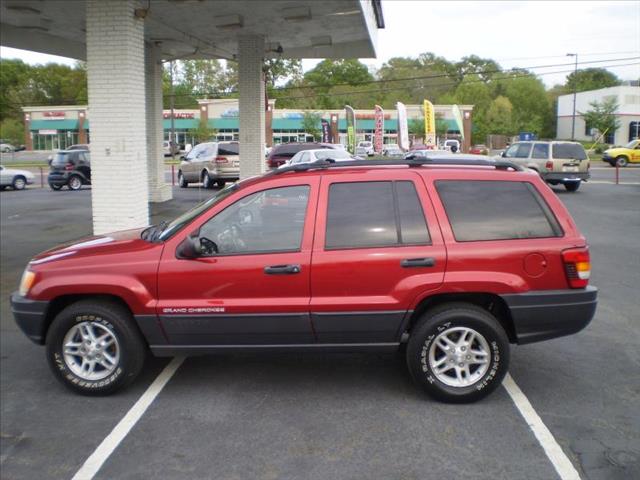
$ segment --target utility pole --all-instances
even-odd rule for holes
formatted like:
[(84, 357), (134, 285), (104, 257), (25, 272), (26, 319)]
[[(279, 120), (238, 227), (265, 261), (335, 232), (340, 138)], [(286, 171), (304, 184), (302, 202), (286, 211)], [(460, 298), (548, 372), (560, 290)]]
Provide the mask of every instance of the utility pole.
[(575, 57), (574, 79), (573, 92), (573, 104), (572, 125), (572, 129), (571, 140), (575, 140), (575, 132), (576, 110), (576, 105), (577, 83), (578, 56), (578, 53), (567, 53), (566, 56)]
[[(170, 61), (170, 110), (171, 132), (169, 142), (169, 146), (171, 154), (172, 160), (176, 161), (175, 160), (175, 150), (174, 145), (178, 145), (175, 141), (175, 132), (174, 109), (175, 96), (174, 91), (174, 80), (173, 76), (174, 72), (174, 61)], [(575, 109), (575, 96), (574, 98), (574, 111)]]

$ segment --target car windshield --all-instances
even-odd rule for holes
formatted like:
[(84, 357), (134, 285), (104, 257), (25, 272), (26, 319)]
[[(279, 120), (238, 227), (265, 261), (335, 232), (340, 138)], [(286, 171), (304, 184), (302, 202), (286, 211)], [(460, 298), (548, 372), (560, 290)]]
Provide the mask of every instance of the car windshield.
[(199, 215), (226, 198), (233, 192), (239, 188), (237, 184), (231, 184), (218, 192), (212, 197), (197, 205), (170, 222), (162, 231), (157, 238), (161, 241), (163, 241), (169, 238)]
[(63, 167), (67, 164), (70, 159), (70, 155), (67, 153), (57, 153), (54, 157), (51, 163), (51, 166), (56, 167)]
[(331, 159), (336, 160), (352, 160), (353, 158), (348, 152), (340, 150), (325, 150), (319, 151), (314, 153), (316, 158), (319, 160)]
[(567, 143), (557, 143), (553, 144), (552, 153), (552, 157), (555, 159), (570, 159), (583, 160), (587, 158), (586, 153), (584, 149), (581, 144)]
[(631, 149), (635, 148), (639, 141), (637, 140), (632, 140), (624, 147), (630, 149)]

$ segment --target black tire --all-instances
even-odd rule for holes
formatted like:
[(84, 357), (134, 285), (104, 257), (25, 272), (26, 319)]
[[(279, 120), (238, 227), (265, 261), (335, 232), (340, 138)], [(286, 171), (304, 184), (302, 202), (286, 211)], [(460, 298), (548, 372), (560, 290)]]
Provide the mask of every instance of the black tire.
[[(465, 403), (477, 401), (487, 396), (500, 385), (508, 370), (509, 360), (509, 343), (506, 333), (495, 317), (485, 310), (474, 305), (465, 303), (451, 303), (436, 307), (424, 313), (411, 332), (407, 348), (407, 364), (412, 377), (416, 384), (437, 400), (449, 403)], [(436, 350), (435, 341), (440, 339), (441, 334), (446, 332), (450, 335), (456, 335), (459, 328), (471, 329), (486, 341), (489, 359), (486, 367), (478, 367), (471, 372), (472, 376), (479, 375), (466, 386), (452, 386), (443, 382), (440, 378), (444, 378), (441, 373), (439, 378), (432, 368), (430, 360), (431, 349)], [(460, 346), (451, 354), (469, 358), (464, 352), (465, 347)], [(449, 354), (445, 354), (446, 361), (458, 362), (458, 360), (449, 360)], [(479, 343), (473, 343), (467, 352), (474, 346), (478, 348)]]
[(178, 173), (178, 184), (180, 188), (188, 188), (189, 184), (184, 177), (183, 173), (180, 170)]
[(71, 175), (68, 180), (67, 182), (67, 186), (69, 190), (76, 191), (80, 190), (82, 186), (82, 179), (77, 175)]
[(626, 167), (628, 164), (628, 160), (626, 156), (621, 155), (617, 157), (616, 157), (614, 166), (615, 165), (616, 165), (620, 167)]
[(224, 180), (216, 180), (216, 182), (215, 183), (218, 188), (222, 189), (226, 185), (226, 181)]
[(26, 183), (27, 185), (26, 178), (22, 175), (18, 175), (14, 177), (12, 184), (12, 188), (15, 190), (22, 190), (26, 188)]
[(208, 189), (212, 189), (213, 187), (213, 182), (207, 171), (203, 171), (201, 175), (202, 184), (203, 188)]
[[(57, 379), (68, 388), (80, 394), (94, 396), (111, 394), (131, 383), (138, 375), (142, 369), (147, 349), (130, 313), (126, 308), (116, 302), (95, 300), (84, 300), (70, 305), (61, 311), (55, 318), (49, 329), (46, 339), (46, 354), (49, 365)], [(85, 322), (92, 325), (96, 331), (108, 332), (116, 338), (118, 347), (119, 358), (114, 367), (113, 371), (103, 378), (94, 380), (83, 378), (74, 372), (65, 358), (63, 347), (65, 336), (80, 324)]]
[(572, 192), (576, 192), (579, 188), (581, 184), (581, 182), (566, 182), (568, 183), (564, 183), (564, 187), (565, 187), (567, 191)]
[(61, 190), (62, 186), (62, 185), (55, 184), (49, 183), (49, 186), (52, 190), (57, 191)]

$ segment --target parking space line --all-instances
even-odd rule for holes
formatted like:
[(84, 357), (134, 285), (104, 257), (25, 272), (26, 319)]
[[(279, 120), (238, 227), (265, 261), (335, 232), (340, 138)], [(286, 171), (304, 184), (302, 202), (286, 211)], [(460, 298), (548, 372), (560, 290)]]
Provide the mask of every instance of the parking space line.
[(508, 372), (502, 384), (507, 391), (518, 410), (529, 426), (562, 480), (580, 480), (580, 476), (571, 462), (553, 436), (534, 409), (528, 399), (520, 389)]
[(84, 463), (71, 480), (91, 480), (96, 474), (105, 462), (143, 415), (148, 408), (184, 361), (184, 357), (174, 357), (168, 365), (163, 370), (138, 400)]
[[(615, 181), (594, 180), (589, 180), (588, 184), (615, 184)], [(619, 185), (640, 185), (640, 182), (619, 182)]]

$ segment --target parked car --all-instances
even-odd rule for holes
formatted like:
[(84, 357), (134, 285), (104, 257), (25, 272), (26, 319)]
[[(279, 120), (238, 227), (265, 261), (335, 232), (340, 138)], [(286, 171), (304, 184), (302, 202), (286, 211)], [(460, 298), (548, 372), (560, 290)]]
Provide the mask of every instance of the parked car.
[(163, 153), (165, 157), (173, 156), (174, 155), (178, 155), (180, 151), (180, 147), (178, 145), (171, 141), (165, 141), (167, 140), (163, 141)]
[(443, 142), (442, 146), (442, 150), (449, 150), (454, 153), (460, 152), (461, 150), (461, 145), (459, 141), (455, 139), (447, 139)]
[(84, 150), (89, 151), (89, 144), (75, 144), (70, 146), (66, 149), (67, 151), (72, 150)]
[[(16, 323), (33, 342), (46, 345), (46, 356), (57, 379), (71, 389), (86, 395), (109, 394), (131, 382), (141, 372), (147, 349), (159, 356), (248, 351), (350, 351), (393, 352), (406, 348), (407, 365), (416, 384), (437, 399), (450, 402), (470, 402), (484, 397), (499, 386), (509, 367), (510, 343), (525, 344), (576, 333), (590, 323), (596, 309), (597, 289), (588, 285), (591, 269), (588, 245), (564, 205), (535, 173), (506, 161), (466, 160), (454, 155), (417, 164), (399, 160), (396, 167), (374, 161), (338, 162), (317, 168), (314, 164), (291, 166), (233, 184), (168, 224), (95, 236), (48, 250), (28, 262), (17, 291), (10, 298)], [(453, 159), (466, 166), (451, 165)]]
[(382, 152), (383, 156), (390, 157), (401, 157), (405, 154), (404, 153), (397, 144), (385, 144)]
[(630, 141), (625, 147), (615, 147), (604, 151), (603, 156), (603, 160), (613, 166), (625, 167), (630, 163), (640, 163), (640, 139)]
[(489, 155), (489, 150), (486, 145), (480, 144), (471, 147), (469, 151), (470, 154), (487, 155)]
[(438, 150), (426, 149), (424, 150), (415, 150), (407, 152), (404, 156), (405, 159), (434, 158), (446, 157), (452, 155), (452, 153), (450, 150)]
[(50, 171), (48, 177), (48, 183), (51, 189), (56, 191), (66, 186), (71, 190), (80, 190), (82, 186), (91, 184), (91, 175), (90, 154), (88, 150), (63, 150), (56, 153), (50, 162)]
[[(359, 155), (368, 156), (372, 156), (375, 154), (375, 150), (372, 142), (370, 141), (362, 141), (357, 144), (356, 150), (356, 154)], [(358, 149), (362, 149), (361, 153), (359, 153)]]
[(325, 148), (328, 149), (337, 149), (340, 147), (336, 144), (329, 144), (313, 142), (306, 143), (287, 143), (276, 145), (273, 147), (267, 159), (267, 166), (271, 169), (277, 168), (288, 161), (290, 159), (297, 153), (304, 150), (321, 149)]
[(16, 151), (16, 147), (13, 145), (9, 143), (1, 143), (0, 146), (0, 152), (4, 153), (8, 153)]
[(0, 189), (3, 190), (7, 187), (11, 187), (15, 190), (21, 190), (25, 189), (26, 185), (33, 184), (34, 180), (34, 174), (28, 170), (10, 169), (0, 165)]
[(279, 168), (282, 168), (286, 166), (307, 163), (311, 163), (321, 161), (351, 161), (359, 159), (351, 155), (347, 152), (343, 150), (325, 149), (317, 149), (315, 150), (307, 150), (301, 151), (296, 154), (288, 161)]
[(582, 181), (587, 181), (590, 177), (590, 163), (583, 146), (578, 142), (555, 141), (534, 141), (532, 142), (518, 142), (511, 145), (501, 156), (515, 163), (534, 170), (548, 183), (552, 185), (563, 184), (568, 191), (573, 192), (577, 191)]
[(201, 182), (204, 188), (213, 188), (214, 184), (221, 188), (229, 181), (235, 181), (239, 179), (239, 142), (207, 142), (196, 145), (181, 161), (178, 174), (178, 182), (180, 187), (187, 188), (190, 183), (197, 183)]

